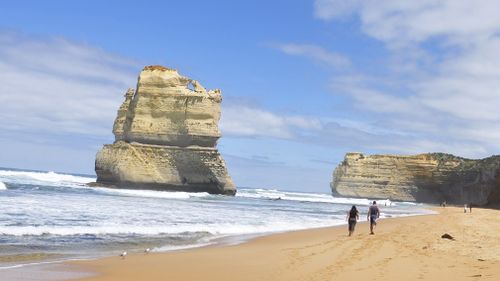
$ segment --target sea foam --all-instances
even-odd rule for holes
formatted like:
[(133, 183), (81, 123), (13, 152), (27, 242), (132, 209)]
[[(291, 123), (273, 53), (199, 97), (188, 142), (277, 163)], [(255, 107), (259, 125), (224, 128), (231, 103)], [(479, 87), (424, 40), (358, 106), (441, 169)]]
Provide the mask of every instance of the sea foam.
[(46, 172), (22, 171), (4, 170), (0, 170), (0, 178), (7, 182), (22, 183), (42, 183), (51, 185), (76, 184), (83, 184), (96, 180), (92, 177), (76, 176), (74, 175), (57, 173), (52, 171)]
[(119, 196), (124, 196), (152, 198), (177, 199), (199, 198), (213, 196), (205, 192), (198, 193), (180, 192), (161, 191), (149, 190), (120, 189), (116, 189), (100, 187), (91, 188), (95, 191)]
[[(330, 194), (312, 193), (295, 192), (287, 191), (282, 191), (270, 189), (240, 189), (236, 195), (237, 197), (252, 198), (257, 199), (280, 200), (285, 200), (302, 202), (321, 203), (361, 205), (367, 206), (371, 204), (372, 201), (368, 199), (358, 198), (346, 198), (334, 197)], [(388, 200), (377, 200), (378, 204), (383, 205), (392, 206), (396, 205), (395, 203)]]

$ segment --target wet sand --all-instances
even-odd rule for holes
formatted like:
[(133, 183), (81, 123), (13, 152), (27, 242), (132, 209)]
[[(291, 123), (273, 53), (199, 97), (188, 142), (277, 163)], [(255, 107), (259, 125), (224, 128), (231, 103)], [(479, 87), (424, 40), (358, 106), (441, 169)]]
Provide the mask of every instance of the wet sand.
[(0, 280), (4, 281), (55, 281), (72, 280), (94, 275), (88, 271), (82, 271), (83, 269), (79, 266), (64, 264), (60, 262), (41, 262), (39, 263), (34, 263), (24, 264), (21, 266), (9, 266), (3, 265), (0, 269)]
[[(80, 280), (108, 281), (113, 280), (191, 280), (217, 281), (232, 280), (284, 280), (441, 280), (500, 280), (500, 211), (487, 209), (473, 209), (472, 213), (463, 214), (463, 208), (448, 207), (435, 209), (440, 214), (380, 220), (374, 235), (368, 235), (369, 229), (367, 222), (358, 223), (355, 234), (351, 237), (347, 237), (347, 227), (334, 227), (284, 233), (258, 238), (242, 244), (229, 246), (215, 246), (167, 253), (135, 254), (122, 259), (118, 256), (95, 260), (74, 262), (70, 263), (95, 274), (94, 276)], [(444, 232), (452, 235), (456, 240), (442, 239)]]

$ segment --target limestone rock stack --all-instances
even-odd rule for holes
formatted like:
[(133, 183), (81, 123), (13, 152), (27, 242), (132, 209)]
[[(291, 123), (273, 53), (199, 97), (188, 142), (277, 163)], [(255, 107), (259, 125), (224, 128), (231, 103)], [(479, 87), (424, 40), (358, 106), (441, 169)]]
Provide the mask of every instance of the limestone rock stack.
[(135, 91), (135, 89), (131, 88), (129, 88), (125, 94), (125, 96), (124, 94), (125, 100), (122, 104), (118, 110), (116, 119), (115, 120), (113, 128), (113, 133), (115, 136), (115, 140), (117, 141), (123, 139), (124, 126), (126, 119), (127, 112), (131, 101), (134, 95)]
[(182, 76), (175, 70), (160, 66), (146, 66), (140, 74), (136, 90), (129, 89), (125, 95), (125, 100), (119, 109), (113, 128), (116, 142), (104, 146), (97, 154), (95, 168), (98, 183), (119, 187), (214, 193), (233, 195), (237, 191), (227, 171), (224, 161), (216, 148), (216, 144), (221, 135), (218, 126), (222, 96), (219, 90), (205, 90), (198, 81)]
[(333, 194), (348, 197), (354, 197), (373, 198), (434, 203), (446, 201), (450, 203), (483, 205), (500, 203), (500, 156), (494, 156), (480, 160), (472, 160), (441, 153), (432, 153), (406, 156), (396, 155), (374, 155), (366, 156), (360, 153), (347, 153), (344, 160), (334, 171), (331, 186)]

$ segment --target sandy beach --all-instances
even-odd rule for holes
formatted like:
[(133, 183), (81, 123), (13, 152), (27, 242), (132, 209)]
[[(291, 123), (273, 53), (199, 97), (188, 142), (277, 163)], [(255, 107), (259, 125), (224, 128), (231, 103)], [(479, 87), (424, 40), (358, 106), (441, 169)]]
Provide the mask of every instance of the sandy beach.
[[(488, 209), (473, 209), (473, 212), (464, 214), (462, 208), (449, 207), (434, 209), (440, 214), (379, 220), (375, 235), (368, 235), (368, 223), (358, 223), (354, 236), (348, 238), (346, 226), (300, 231), (271, 235), (255, 239), (242, 244), (229, 246), (214, 246), (189, 250), (164, 253), (140, 254), (132, 254), (123, 259), (115, 257), (87, 261), (71, 262), (80, 268), (95, 273), (93, 277), (80, 280), (108, 281), (113, 280), (256, 280), (467, 280), (500, 280), (500, 211)], [(444, 233), (450, 234), (455, 240), (441, 239)]]

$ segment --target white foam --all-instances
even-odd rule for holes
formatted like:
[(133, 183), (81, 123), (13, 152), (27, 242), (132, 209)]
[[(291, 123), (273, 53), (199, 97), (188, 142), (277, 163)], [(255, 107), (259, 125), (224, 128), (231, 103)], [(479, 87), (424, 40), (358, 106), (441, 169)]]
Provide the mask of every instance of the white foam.
[(6, 190), (7, 189), (6, 185), (2, 182), (0, 180), (0, 190)]
[(56, 235), (60, 236), (79, 235), (156, 235), (167, 234), (171, 235), (189, 233), (207, 233), (211, 235), (231, 235), (261, 233), (286, 231), (303, 229), (315, 227), (329, 226), (343, 223), (343, 219), (323, 220), (324, 221), (311, 220), (307, 222), (299, 221), (283, 221), (278, 218), (257, 224), (251, 224), (251, 222), (243, 222), (238, 224), (227, 222), (205, 224), (201, 223), (174, 225), (159, 225), (155, 226), (145, 225), (129, 225), (124, 223), (116, 225), (75, 226), (0, 226), (0, 234), (5, 235), (22, 236), (29, 235), (33, 236)]
[(206, 243), (201, 243), (188, 245), (176, 246), (169, 246), (169, 245), (153, 248), (152, 252), (165, 252), (170, 251), (185, 250), (190, 249), (203, 247), (215, 244), (213, 243), (208, 242)]
[[(236, 195), (238, 197), (261, 199), (278, 200), (286, 200), (303, 202), (324, 203), (355, 205), (360, 205), (369, 206), (374, 201), (370, 199), (360, 198), (353, 198), (335, 197), (330, 194), (318, 193), (308, 193), (298, 192), (282, 191), (271, 189), (250, 189), (239, 189)], [(409, 202), (399, 202), (395, 203), (388, 199), (383, 200), (376, 200), (377, 204), (381, 206), (393, 207), (401, 204), (404, 205), (418, 205), (417, 203)]]
[(274, 190), (258, 189), (242, 189), (237, 192), (236, 196), (241, 197), (261, 199), (266, 199), (275, 200), (280, 199), (285, 200), (305, 202), (324, 203), (347, 204), (365, 205), (369, 205), (371, 201), (367, 199), (353, 198), (342, 198), (334, 197), (330, 194), (310, 193), (291, 192)]
[(174, 199), (183, 199), (207, 197), (212, 195), (205, 192), (200, 193), (178, 192), (163, 191), (147, 190), (120, 189), (107, 188), (103, 187), (97, 187), (92, 189), (98, 192), (117, 195), (137, 197), (155, 198)]
[[(195, 223), (191, 222), (186, 224), (170, 224), (166, 225), (160, 222), (158, 225), (151, 225), (146, 223), (132, 225), (124, 222), (116, 224), (102, 225), (78, 226), (0, 226), (0, 235), (26, 236), (27, 235), (34, 236), (55, 235), (60, 236), (83, 235), (156, 235), (168, 234), (169, 236), (176, 235), (184, 236), (188, 233), (206, 233), (211, 236), (253, 234), (288, 231), (320, 227), (324, 227), (345, 224), (344, 214), (336, 216), (330, 216), (326, 221), (323, 217), (315, 218), (309, 218), (306, 222), (301, 218), (294, 218), (288, 217), (287, 219), (276, 217), (261, 221), (257, 224), (247, 218), (239, 223), (230, 222), (208, 223), (199, 222)], [(427, 210), (414, 211), (410, 213), (388, 214), (383, 212), (380, 217), (395, 217), (425, 214), (430, 214), (434, 212)]]
[(4, 181), (30, 183), (35, 183), (37, 182), (46, 184), (48, 183), (52, 185), (69, 184), (84, 184), (95, 180), (95, 178), (91, 177), (76, 176), (68, 174), (64, 174), (56, 173), (52, 171), (46, 172), (36, 172), (20, 171), (4, 170), (0, 170), (0, 176)]

